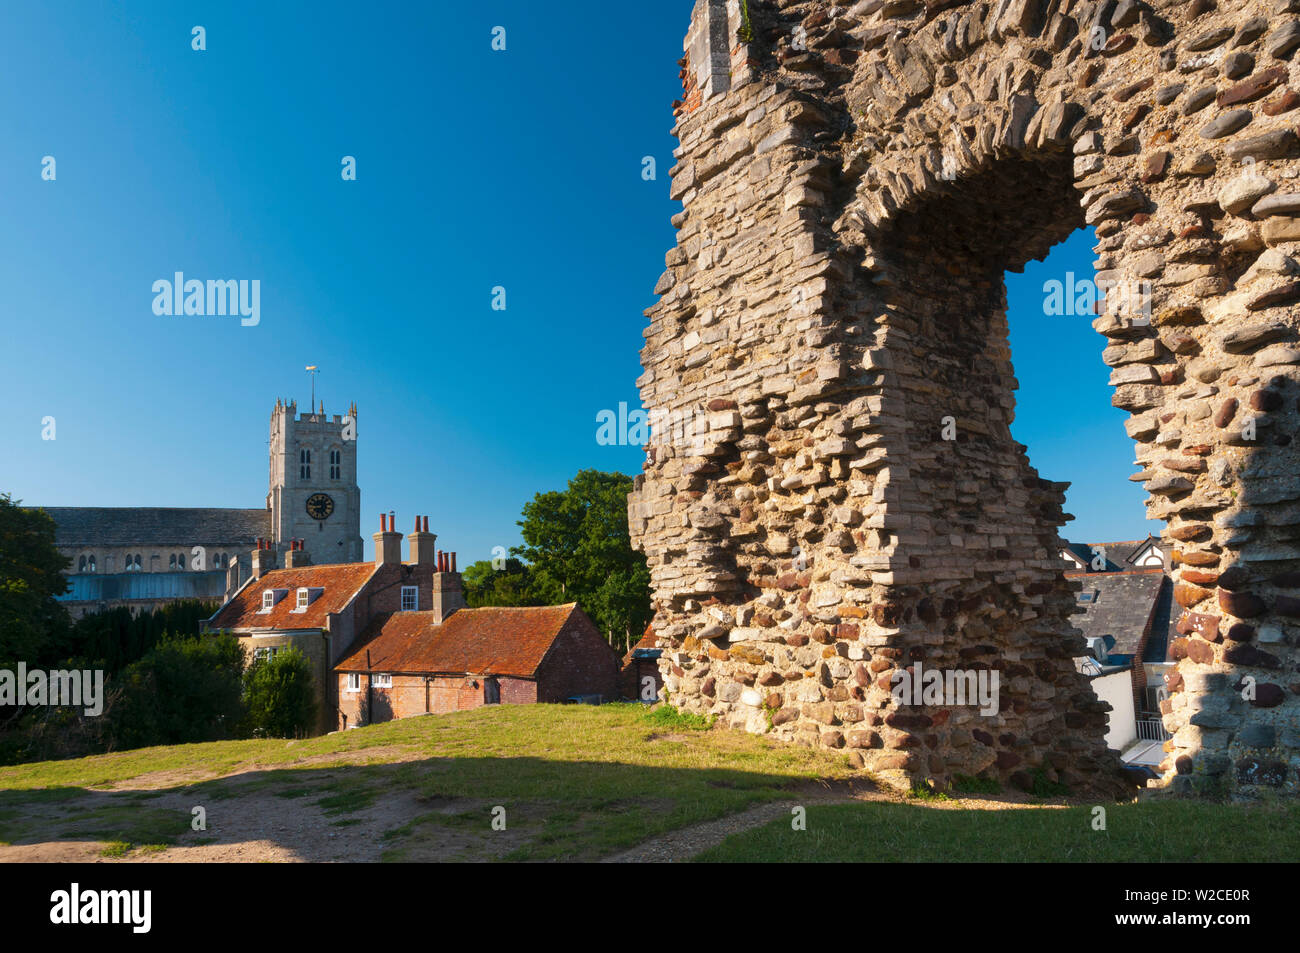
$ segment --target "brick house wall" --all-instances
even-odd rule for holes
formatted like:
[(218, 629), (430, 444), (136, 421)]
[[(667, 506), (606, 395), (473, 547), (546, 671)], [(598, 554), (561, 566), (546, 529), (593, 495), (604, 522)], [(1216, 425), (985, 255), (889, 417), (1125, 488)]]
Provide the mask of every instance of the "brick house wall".
[[(371, 688), (369, 695), (373, 711), (366, 713), (367, 691), (370, 675), (360, 674), (360, 691), (347, 691), (347, 674), (337, 676), (338, 708), (337, 729), (433, 713), (439, 714), (482, 707), (485, 703), (486, 677), (473, 675), (435, 676), (393, 674), (391, 688)], [(531, 679), (499, 676), (500, 702), (506, 704), (529, 704), (537, 701), (537, 683)]]
[[(381, 568), (372, 579), (366, 589), (351, 605), (354, 616), (354, 632), (359, 634), (376, 614), (401, 611), (401, 591), (403, 586), (416, 586), (418, 590), (418, 610), (430, 610), (433, 606), (433, 577), (436, 567), (432, 565), (392, 564)], [(350, 637), (345, 645), (340, 638), (334, 647), (335, 663), (341, 661), (353, 643)]]
[(537, 701), (555, 703), (577, 694), (601, 694), (608, 700), (619, 697), (619, 658), (584, 613), (575, 613), (564, 625), (537, 669)]
[(539, 702), (539, 687), (538, 682), (531, 679), (510, 677), (499, 677), (501, 704), (530, 704)]
[(653, 686), (650, 700), (657, 700), (662, 689), (663, 681), (657, 659), (642, 659), (630, 658), (622, 668), (620, 687), (624, 698), (635, 701), (648, 700), (642, 698), (643, 680), (650, 679)]

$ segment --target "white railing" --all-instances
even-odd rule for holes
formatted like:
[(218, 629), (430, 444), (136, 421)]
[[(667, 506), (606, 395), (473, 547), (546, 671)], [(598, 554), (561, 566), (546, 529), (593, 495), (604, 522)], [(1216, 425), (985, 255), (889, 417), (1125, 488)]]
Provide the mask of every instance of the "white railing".
[(1165, 741), (1170, 739), (1171, 735), (1164, 729), (1161, 717), (1144, 714), (1136, 719), (1137, 735), (1139, 739), (1151, 741)]

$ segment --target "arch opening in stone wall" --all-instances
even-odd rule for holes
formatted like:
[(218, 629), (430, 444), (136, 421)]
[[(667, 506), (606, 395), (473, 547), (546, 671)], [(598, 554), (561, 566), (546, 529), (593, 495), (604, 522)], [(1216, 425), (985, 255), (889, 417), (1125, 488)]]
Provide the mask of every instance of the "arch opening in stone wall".
[[(702, 0), (692, 18), (673, 192), (684, 205), (643, 350), (642, 402), (714, 410), (704, 450), (676, 448), (649, 461), (629, 503), (630, 527), (651, 568), (665, 690), (676, 705), (718, 716), (726, 725), (847, 752), (854, 763), (901, 783), (977, 774), (1024, 787), (1040, 775), (1078, 791), (1114, 792), (1119, 764), (1102, 742), (1107, 714), (1073, 664), (1083, 642), (1068, 620), (1076, 605), (1058, 556), (1066, 486), (1041, 478), (1010, 433), (1016, 390), (1007, 342), (1005, 273), (1041, 256), (1082, 226), (1096, 227), (1099, 275), (1116, 286), (1093, 325), (1106, 339), (1114, 406), (1126, 411), (1150, 518), (1165, 521), (1180, 619), (1165, 727), (1174, 734), (1163, 770), (1197, 791), (1273, 786), (1300, 791), (1300, 735), (1286, 729), (1300, 694), (1282, 675), (1295, 669), (1300, 612), (1300, 484), (1293, 436), (1300, 385), (1300, 225), (1294, 121), (1300, 24), (1290, 1), (1269, 21), (1261, 1), (1099, 3), (1034, 0), (830, 6), (815, 0), (751, 1), (748, 24)], [(995, 715), (897, 701), (889, 685), (911, 663), (999, 673), (1005, 689)], [(1259, 699), (1237, 695), (1245, 681), (1261, 682)]]

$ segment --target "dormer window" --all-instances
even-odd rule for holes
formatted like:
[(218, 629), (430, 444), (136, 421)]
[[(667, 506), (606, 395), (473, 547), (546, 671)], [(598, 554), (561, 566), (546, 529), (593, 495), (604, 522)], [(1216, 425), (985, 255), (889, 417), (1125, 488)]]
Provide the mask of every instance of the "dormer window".
[(323, 588), (317, 587), (299, 587), (296, 592), (296, 599), (294, 612), (305, 612), (312, 602), (323, 592)]
[(288, 593), (288, 588), (274, 588), (265, 590), (262, 592), (262, 607), (259, 613), (269, 613)]

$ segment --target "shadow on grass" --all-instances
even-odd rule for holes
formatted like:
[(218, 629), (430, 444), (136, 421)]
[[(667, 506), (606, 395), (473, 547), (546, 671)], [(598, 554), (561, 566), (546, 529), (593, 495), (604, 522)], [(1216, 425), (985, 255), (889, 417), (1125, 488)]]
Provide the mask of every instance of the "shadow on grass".
[[(300, 860), (591, 860), (691, 825), (715, 819), (773, 799), (792, 798), (811, 783), (807, 777), (715, 767), (678, 768), (529, 757), (435, 757), (395, 764), (319, 766), (252, 771), (212, 780), (142, 791), (105, 791), (74, 787), (0, 791), (0, 841), (12, 846), (45, 845), (53, 841), (101, 841), (107, 857), (131, 856), (132, 850), (269, 841)], [(202, 808), (205, 830), (191, 827), (196, 808)]]

